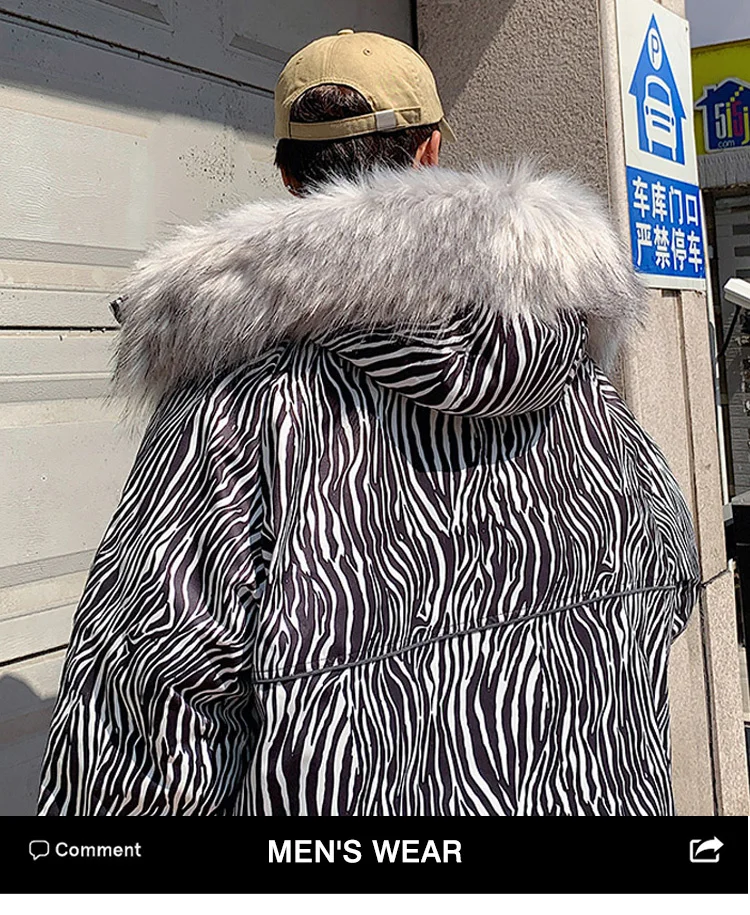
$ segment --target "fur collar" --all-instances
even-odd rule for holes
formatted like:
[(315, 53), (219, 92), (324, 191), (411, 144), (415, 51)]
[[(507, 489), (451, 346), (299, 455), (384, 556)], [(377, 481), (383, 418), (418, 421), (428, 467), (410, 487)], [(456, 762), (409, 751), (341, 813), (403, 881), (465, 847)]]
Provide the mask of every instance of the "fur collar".
[(138, 263), (124, 289), (126, 296), (115, 371), (116, 390), (140, 399), (156, 398), (188, 381), (198, 380), (256, 357), (283, 337), (302, 339), (341, 325), (369, 328), (382, 324), (408, 327), (448, 319), (457, 307), (480, 302), (508, 316), (526, 313), (548, 321), (567, 308), (586, 314), (590, 328), (589, 352), (605, 369), (611, 365), (618, 349), (643, 316), (644, 290), (633, 272), (627, 247), (618, 239), (598, 198), (569, 176), (540, 174), (523, 164), (509, 170), (481, 168), (465, 173), (440, 168), (377, 172), (355, 182), (336, 181), (308, 197), (250, 204), (199, 226), (185, 228)]

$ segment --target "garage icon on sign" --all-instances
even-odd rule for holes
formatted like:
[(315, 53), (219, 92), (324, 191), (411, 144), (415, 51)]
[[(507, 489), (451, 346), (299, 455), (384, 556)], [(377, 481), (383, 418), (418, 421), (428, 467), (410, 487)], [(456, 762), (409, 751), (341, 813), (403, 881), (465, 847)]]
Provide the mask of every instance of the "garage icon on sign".
[(685, 111), (656, 20), (652, 15), (629, 89), (629, 94), (635, 97), (637, 106), (639, 148), (649, 154), (681, 164), (685, 164), (684, 131)]

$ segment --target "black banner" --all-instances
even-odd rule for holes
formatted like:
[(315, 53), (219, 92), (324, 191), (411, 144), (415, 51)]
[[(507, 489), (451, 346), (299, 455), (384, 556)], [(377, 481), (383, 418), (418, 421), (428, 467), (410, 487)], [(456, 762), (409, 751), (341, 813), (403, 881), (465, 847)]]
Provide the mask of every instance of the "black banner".
[(172, 825), (168, 819), (112, 819), (18, 818), (5, 824), (4, 893), (175, 893), (340, 893), (746, 893), (748, 889), (748, 824), (745, 818), (430, 818), (250, 819), (243, 823), (225, 818), (186, 819)]

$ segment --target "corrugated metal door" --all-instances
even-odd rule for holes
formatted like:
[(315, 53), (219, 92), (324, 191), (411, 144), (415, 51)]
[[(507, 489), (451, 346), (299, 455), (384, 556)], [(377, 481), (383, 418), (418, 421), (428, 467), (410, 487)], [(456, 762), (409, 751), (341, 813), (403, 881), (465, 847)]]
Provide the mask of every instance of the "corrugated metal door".
[[(750, 313), (743, 310), (725, 356), (734, 485), (734, 495), (750, 491)], [(734, 276), (750, 280), (750, 195), (717, 199), (715, 209), (719, 278), (722, 289), (728, 279)], [(732, 319), (734, 306), (722, 300), (722, 323), (726, 334)]]
[(121, 429), (117, 404), (105, 405), (112, 343), (116, 333), (107, 305), (112, 290), (144, 248), (173, 224), (200, 220), (207, 214), (259, 196), (281, 193), (272, 164), (272, 88), (285, 58), (310, 39), (345, 27), (380, 30), (409, 42), (411, 35), (410, 2), (403, 0), (302, 2), (222, 0), (0, 0), (0, 335), (0, 805), (0, 816), (33, 814), (39, 763), (71, 620), (94, 551), (118, 499), (138, 441)]

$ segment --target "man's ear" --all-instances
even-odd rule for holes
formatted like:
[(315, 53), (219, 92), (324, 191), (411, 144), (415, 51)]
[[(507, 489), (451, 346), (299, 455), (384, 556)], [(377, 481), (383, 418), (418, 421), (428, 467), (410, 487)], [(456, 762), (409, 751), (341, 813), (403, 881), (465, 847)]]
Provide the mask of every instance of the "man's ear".
[(286, 189), (295, 196), (302, 196), (300, 183), (287, 173), (283, 166), (280, 169), (281, 177)]
[(437, 166), (439, 162), (439, 153), (441, 141), (441, 134), (439, 130), (434, 130), (428, 139), (423, 142), (418, 148), (414, 158), (414, 167), (418, 168), (422, 167)]

